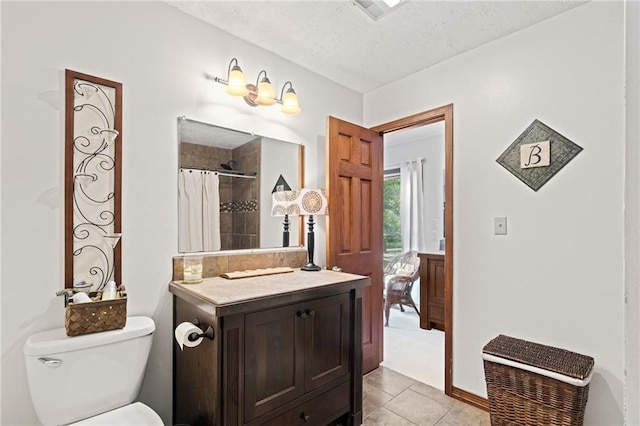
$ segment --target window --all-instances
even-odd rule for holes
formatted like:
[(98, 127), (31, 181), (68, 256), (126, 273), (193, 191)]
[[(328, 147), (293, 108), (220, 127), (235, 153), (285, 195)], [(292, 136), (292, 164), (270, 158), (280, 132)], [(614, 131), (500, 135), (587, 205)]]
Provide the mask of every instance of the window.
[(389, 257), (402, 251), (402, 247), (400, 221), (400, 180), (399, 169), (385, 171), (385, 176), (383, 184), (383, 252), (385, 258)]

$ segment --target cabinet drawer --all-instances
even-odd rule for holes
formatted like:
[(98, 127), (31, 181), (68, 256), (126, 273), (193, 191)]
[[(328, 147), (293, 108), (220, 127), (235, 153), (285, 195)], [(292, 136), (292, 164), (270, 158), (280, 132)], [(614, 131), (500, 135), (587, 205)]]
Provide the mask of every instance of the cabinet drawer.
[(266, 426), (281, 426), (296, 425), (305, 426), (310, 425), (323, 426), (335, 419), (349, 410), (349, 383), (348, 381), (340, 385), (295, 408), (290, 410), (279, 416), (263, 424)]

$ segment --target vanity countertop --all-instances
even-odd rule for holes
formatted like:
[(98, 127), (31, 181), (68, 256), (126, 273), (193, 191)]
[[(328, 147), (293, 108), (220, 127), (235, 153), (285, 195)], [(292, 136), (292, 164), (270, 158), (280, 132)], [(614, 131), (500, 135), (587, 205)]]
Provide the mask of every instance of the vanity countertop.
[(310, 272), (295, 269), (293, 272), (255, 277), (236, 279), (227, 279), (220, 277), (205, 278), (200, 284), (184, 284), (180, 281), (173, 281), (169, 286), (169, 291), (179, 297), (188, 298), (193, 297), (209, 303), (218, 309), (251, 301), (296, 294), (300, 292), (327, 289), (349, 283), (353, 286), (362, 288), (370, 284), (369, 277), (347, 273), (325, 270)]

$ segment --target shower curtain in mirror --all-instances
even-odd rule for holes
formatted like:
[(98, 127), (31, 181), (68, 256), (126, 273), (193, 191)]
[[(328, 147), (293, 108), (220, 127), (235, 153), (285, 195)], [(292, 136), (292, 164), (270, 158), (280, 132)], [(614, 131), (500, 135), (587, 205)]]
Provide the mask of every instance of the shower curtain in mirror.
[(423, 165), (425, 159), (419, 158), (412, 161), (402, 163), (400, 169), (400, 174), (401, 180), (400, 184), (401, 196), (400, 202), (401, 234), (403, 252), (413, 251), (424, 252), (426, 248), (426, 226), (424, 222), (424, 198)]
[(178, 186), (179, 190), (178, 202), (179, 206), (178, 216), (179, 222), (179, 252), (192, 252), (221, 250), (220, 235), (220, 211), (219, 178), (218, 174), (214, 172), (191, 169), (180, 169)]

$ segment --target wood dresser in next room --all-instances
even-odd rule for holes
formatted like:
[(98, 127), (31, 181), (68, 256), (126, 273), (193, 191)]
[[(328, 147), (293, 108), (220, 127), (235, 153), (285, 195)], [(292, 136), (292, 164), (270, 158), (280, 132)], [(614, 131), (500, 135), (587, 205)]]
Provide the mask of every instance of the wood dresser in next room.
[(420, 263), (420, 308), (421, 312), (420, 321), (420, 327), (429, 330), (433, 328), (444, 331), (445, 317), (445, 257), (444, 252), (431, 252), (429, 253), (419, 253)]

